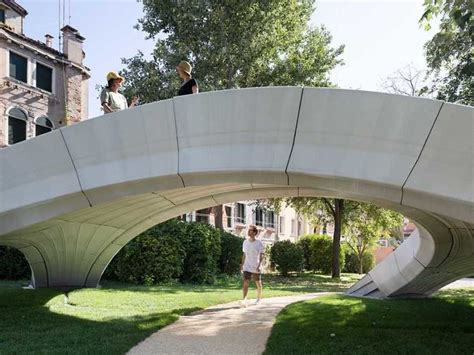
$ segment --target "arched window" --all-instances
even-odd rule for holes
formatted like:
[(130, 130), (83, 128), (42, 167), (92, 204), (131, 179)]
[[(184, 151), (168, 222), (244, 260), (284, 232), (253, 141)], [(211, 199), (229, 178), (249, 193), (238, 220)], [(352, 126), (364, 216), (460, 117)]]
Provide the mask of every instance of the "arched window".
[(54, 128), (52, 123), (47, 117), (43, 116), (42, 117), (38, 117), (35, 121), (35, 135), (38, 136), (49, 132), (53, 130), (53, 128)]
[(10, 145), (26, 140), (27, 122), (27, 116), (21, 109), (17, 108), (12, 108), (8, 113), (8, 144)]

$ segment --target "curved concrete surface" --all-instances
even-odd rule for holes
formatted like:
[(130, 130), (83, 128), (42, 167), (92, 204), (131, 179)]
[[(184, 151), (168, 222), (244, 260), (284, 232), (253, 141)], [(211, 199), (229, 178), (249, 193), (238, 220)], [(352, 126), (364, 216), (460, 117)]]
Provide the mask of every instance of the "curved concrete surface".
[(71, 286), (96, 286), (105, 268), (121, 247), (147, 228), (188, 211), (242, 199), (282, 196), (326, 196), (368, 201), (399, 211), (417, 221), (421, 233), (411, 238), (351, 289), (351, 293), (372, 296), (427, 295), (447, 284), (474, 272), (474, 108), (425, 99), (350, 90), (282, 87), (222, 91), (182, 97), (141, 106), (70, 126), (0, 150), (0, 244), (13, 246), (23, 251), (31, 265), (36, 287)]

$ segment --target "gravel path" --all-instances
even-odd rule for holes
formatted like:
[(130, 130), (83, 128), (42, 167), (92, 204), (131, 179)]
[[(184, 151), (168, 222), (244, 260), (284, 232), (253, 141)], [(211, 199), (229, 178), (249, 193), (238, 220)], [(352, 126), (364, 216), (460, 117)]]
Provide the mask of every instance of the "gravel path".
[(130, 350), (128, 354), (256, 354), (260, 354), (265, 350), (265, 346), (277, 314), (288, 304), (317, 297), (329, 293), (316, 293), (297, 296), (276, 297), (264, 299), (257, 306), (250, 299), (248, 308), (241, 308), (237, 302), (214, 306), (187, 316), (183, 316), (176, 322), (160, 330), (149, 337)]

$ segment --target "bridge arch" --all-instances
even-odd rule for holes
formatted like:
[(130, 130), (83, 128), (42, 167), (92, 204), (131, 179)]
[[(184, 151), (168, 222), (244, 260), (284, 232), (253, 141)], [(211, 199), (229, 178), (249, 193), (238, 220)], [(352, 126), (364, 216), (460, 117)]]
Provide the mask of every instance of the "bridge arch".
[[(43, 259), (44, 271), (35, 278), (36, 286), (95, 286), (107, 264), (123, 245), (148, 227), (187, 211), (245, 198), (280, 196), (334, 196), (372, 202), (401, 212), (417, 221), (420, 226), (420, 235), (403, 244), (393, 256), (370, 272), (366, 278), (353, 287), (352, 293), (377, 296), (426, 295), (453, 280), (473, 271), (474, 240), (473, 129), (473, 108), (431, 100), (357, 91), (330, 89), (277, 87), (223, 91), (178, 98), (142, 106), (60, 129), (0, 151), (0, 243), (20, 243), (36, 248)], [(33, 187), (40, 183), (51, 188), (39, 191)], [(36, 162), (37, 155), (48, 156), (47, 161)]]

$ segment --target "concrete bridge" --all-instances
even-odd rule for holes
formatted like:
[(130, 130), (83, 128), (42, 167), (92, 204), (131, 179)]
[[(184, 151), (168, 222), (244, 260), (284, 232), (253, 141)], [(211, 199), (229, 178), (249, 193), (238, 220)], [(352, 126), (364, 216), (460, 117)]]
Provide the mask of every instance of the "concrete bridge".
[(35, 287), (95, 287), (106, 267), (116, 253), (133, 238), (150, 227), (185, 212), (237, 200), (283, 196), (323, 196), (368, 201), (400, 212), (416, 221), (420, 231), (419, 235), (414, 235), (349, 291), (354, 294), (376, 296), (425, 296), (455, 280), (474, 273), (474, 108), (427, 99), (349, 90), (287, 87), (275, 87), (222, 91), (176, 98), (146, 105), (69, 126), (7, 148), (0, 151), (0, 244), (16, 247), (24, 253), (32, 268)]

